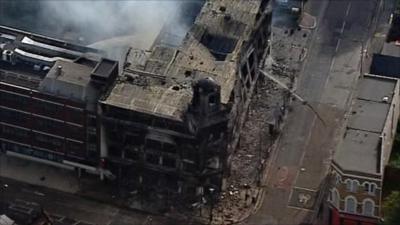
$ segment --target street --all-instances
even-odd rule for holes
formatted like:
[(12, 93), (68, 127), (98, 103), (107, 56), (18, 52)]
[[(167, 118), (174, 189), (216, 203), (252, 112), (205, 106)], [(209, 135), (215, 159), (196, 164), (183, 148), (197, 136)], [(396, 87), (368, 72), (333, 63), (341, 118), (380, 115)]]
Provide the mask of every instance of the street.
[(308, 108), (296, 101), (292, 103), (293, 109), (289, 114), (283, 131), (274, 154), (270, 160), (271, 164), (266, 174), (266, 191), (262, 205), (258, 212), (248, 219), (247, 224), (275, 225), (308, 224), (316, 218), (319, 208), (319, 204), (323, 196), (319, 190), (327, 195), (325, 179), (328, 171), (335, 146), (340, 139), (345, 123), (345, 115), (351, 103), (353, 89), (361, 73), (362, 53), (370, 36), (374, 29), (374, 18), (380, 2), (374, 0), (343, 0), (339, 1), (324, 1), (328, 4), (324, 13), (316, 16), (321, 18), (310, 45), (310, 50), (297, 84), (297, 93), (316, 109), (318, 116)]
[(36, 186), (14, 181), (6, 178), (1, 178), (1, 188), (7, 183), (7, 188), (3, 188), (0, 194), (0, 201), (4, 201), (8, 202), (17, 200), (21, 200), (27, 202), (33, 202), (41, 204), (44, 209), (51, 217), (56, 219), (65, 224), (74, 224), (82, 222), (78, 224), (103, 225), (118, 225), (167, 224), (168, 219), (161, 216), (155, 216), (135, 211), (122, 209), (111, 205), (85, 199), (75, 195), (50, 189), (44, 187)]

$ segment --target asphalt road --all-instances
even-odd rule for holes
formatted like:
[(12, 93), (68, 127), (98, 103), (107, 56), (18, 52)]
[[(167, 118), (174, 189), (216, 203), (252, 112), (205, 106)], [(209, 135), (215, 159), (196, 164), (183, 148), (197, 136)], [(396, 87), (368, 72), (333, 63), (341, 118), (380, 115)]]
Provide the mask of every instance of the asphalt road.
[(293, 102), (293, 110), (288, 116), (286, 124), (279, 141), (275, 153), (272, 157), (270, 166), (267, 172), (266, 193), (261, 207), (256, 214), (252, 215), (246, 223), (253, 225), (287, 225), (307, 223), (315, 219), (318, 203), (320, 196), (318, 190), (324, 187), (325, 178), (330, 166), (333, 151), (341, 136), (345, 122), (345, 115), (350, 105), (354, 88), (361, 72), (360, 66), (362, 62), (362, 49), (366, 47), (367, 41), (374, 29), (374, 16), (378, 7), (378, 0), (339, 0), (321, 1), (316, 9), (324, 8), (327, 3), (325, 13), (320, 13), (318, 26), (310, 45), (309, 53), (297, 85), (297, 93), (310, 103), (323, 120), (323, 122), (308, 108), (298, 103)]
[[(79, 222), (83, 224), (98, 225), (127, 225), (168, 224), (168, 219), (160, 216), (150, 216), (141, 212), (121, 209), (113, 206), (85, 199), (75, 195), (57, 191), (43, 187), (35, 186), (3, 178), (0, 178), (1, 189), (0, 190), (0, 201), (8, 202), (12, 202), (16, 200), (21, 200), (27, 202), (32, 202), (41, 204), (45, 211), (51, 216), (55, 216), (61, 221), (67, 221), (69, 222), (64, 224), (75, 224)], [(4, 188), (4, 184), (7, 184), (8, 188)]]

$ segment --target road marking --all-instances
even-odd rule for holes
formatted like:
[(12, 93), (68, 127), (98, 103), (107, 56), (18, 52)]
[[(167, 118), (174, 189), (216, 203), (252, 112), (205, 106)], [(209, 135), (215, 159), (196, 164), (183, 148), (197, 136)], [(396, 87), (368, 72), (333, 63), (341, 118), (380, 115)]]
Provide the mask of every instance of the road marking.
[(335, 50), (335, 53), (337, 53), (340, 46), (341, 40), (342, 39), (338, 39)]
[(346, 21), (344, 21), (342, 25), (342, 27), (340, 33), (341, 34), (345, 33), (344, 32), (345, 26), (346, 25)]
[(306, 190), (307, 191), (313, 192), (317, 192), (317, 190), (305, 188), (297, 186), (294, 186), (294, 189)]
[(294, 209), (307, 211), (311, 212), (315, 212), (315, 210), (304, 208), (292, 206), (288, 205), (287, 207), (289, 208), (293, 208)]
[(45, 194), (40, 192), (26, 189), (22, 188), (24, 189), (21, 189), (22, 192), (36, 194), (34, 195), (41, 196), (45, 196)]
[(284, 166), (280, 168), (280, 171), (279, 169), (277, 173), (278, 177), (278, 183), (281, 184), (288, 179), (289, 170), (288, 169), (286, 166)]
[[(333, 69), (333, 67), (335, 63), (336, 56), (333, 56), (330, 67), (328, 74), (327, 80), (329, 79), (329, 75), (330, 75)], [(328, 82), (326, 82), (324, 86), (325, 87), (327, 83)]]

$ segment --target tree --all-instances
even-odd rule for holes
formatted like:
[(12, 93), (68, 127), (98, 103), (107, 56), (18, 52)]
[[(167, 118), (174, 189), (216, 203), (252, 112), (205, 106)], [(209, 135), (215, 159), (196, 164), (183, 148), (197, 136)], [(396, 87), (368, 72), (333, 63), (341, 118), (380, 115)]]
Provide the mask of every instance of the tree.
[(400, 223), (400, 191), (393, 191), (385, 200), (384, 205), (383, 203), (384, 220), (383, 225), (399, 225)]

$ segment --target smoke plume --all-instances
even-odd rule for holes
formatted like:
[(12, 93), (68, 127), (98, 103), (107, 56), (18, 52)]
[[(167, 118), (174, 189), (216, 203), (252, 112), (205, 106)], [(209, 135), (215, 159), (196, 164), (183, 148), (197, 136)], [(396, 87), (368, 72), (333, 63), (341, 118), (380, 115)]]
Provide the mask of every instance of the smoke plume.
[(166, 20), (177, 15), (180, 6), (179, 1), (141, 0), (132, 1), (116, 0), (83, 0), (54, 0), (52, 1), (39, 1), (42, 11), (41, 15), (54, 23), (61, 24), (64, 28), (69, 27), (73, 30), (81, 33), (83, 38), (88, 38), (90, 42), (111, 37), (133, 34), (134, 33), (145, 33), (151, 36), (156, 35)]
[(172, 34), (184, 35), (189, 28), (199, 10), (205, 0), (37, 0), (33, 1), (21, 0), (16, 0), (1, 2), (0, 7), (4, 9), (0, 11), (0, 24), (6, 25), (33, 32), (54, 37), (68, 41), (103, 49), (110, 53), (108, 57), (117, 58), (121, 53), (121, 49), (125, 49), (129, 46), (144, 49), (148, 48), (152, 43), (165, 23), (168, 23), (173, 29)]

